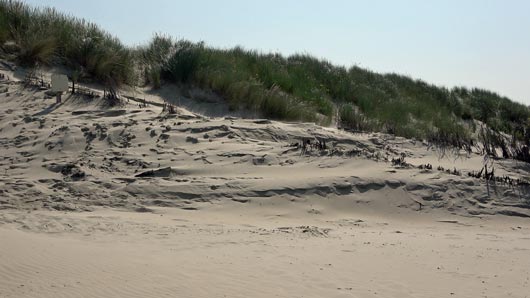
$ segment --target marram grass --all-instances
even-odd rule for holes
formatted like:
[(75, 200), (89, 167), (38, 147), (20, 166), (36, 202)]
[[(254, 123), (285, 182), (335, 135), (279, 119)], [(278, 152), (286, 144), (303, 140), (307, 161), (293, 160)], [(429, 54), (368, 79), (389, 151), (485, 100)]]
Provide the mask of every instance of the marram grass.
[(219, 49), (158, 34), (147, 45), (131, 48), (124, 45), (116, 38), (92, 23), (49, 9), (36, 9), (17, 1), (0, 0), (0, 54), (31, 68), (46, 65), (64, 65), (76, 75), (77, 80), (95, 80), (114, 90), (123, 84), (149, 84), (156, 88), (167, 82), (209, 89), (224, 97), (232, 109), (249, 109), (272, 119), (314, 121), (327, 125), (335, 121), (342, 127), (356, 130), (389, 132), (397, 135), (446, 143), (458, 146), (462, 143), (472, 143), (477, 121), (487, 124), (493, 131), (513, 136), (513, 142), (530, 143), (530, 108), (487, 90), (461, 88), (447, 89), (397, 74), (380, 74), (355, 66), (347, 68), (302, 53), (286, 57), (278, 54), (264, 53), (239, 47), (228, 49)]

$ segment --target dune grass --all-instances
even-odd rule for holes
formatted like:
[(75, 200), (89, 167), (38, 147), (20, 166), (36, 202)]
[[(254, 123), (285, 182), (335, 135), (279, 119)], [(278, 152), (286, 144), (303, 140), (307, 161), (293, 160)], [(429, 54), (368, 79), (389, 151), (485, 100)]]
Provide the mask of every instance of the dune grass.
[(103, 83), (110, 89), (114, 90), (122, 84), (131, 83), (134, 78), (134, 63), (131, 50), (125, 46), (116, 38), (102, 30), (95, 24), (58, 12), (54, 8), (37, 9), (17, 1), (0, 0), (0, 44), (10, 42), (18, 46), (7, 53), (14, 55), (17, 62), (24, 66), (31, 67), (36, 67), (48, 65), (64, 65), (86, 79), (92, 79)]
[(326, 125), (335, 121), (342, 128), (364, 131), (379, 131), (456, 146), (474, 143), (477, 120), (486, 124), (494, 133), (511, 135), (514, 142), (530, 143), (530, 108), (492, 92), (478, 89), (456, 88), (450, 90), (397, 74), (380, 74), (355, 66), (347, 68), (304, 54), (298, 54), (287, 57), (272, 53), (263, 53), (238, 47), (230, 49), (219, 49), (158, 34), (146, 45), (132, 48), (124, 46), (119, 40), (90, 22), (63, 14), (51, 9), (36, 9), (16, 1), (0, 0), (0, 52), (26, 66), (65, 65), (77, 80), (95, 80), (114, 90), (123, 84), (148, 84), (159, 89), (165, 82), (208, 89), (224, 97), (232, 109), (249, 109), (272, 119), (312, 121)]
[(264, 54), (238, 47), (231, 49), (217, 49), (183, 40), (178, 41), (167, 37), (155, 36), (152, 43), (139, 52), (154, 48), (154, 44), (165, 38), (164, 44), (173, 46), (164, 48), (163, 55), (154, 55), (166, 57), (164, 61), (157, 61), (156, 65), (161, 69), (162, 78), (170, 82), (195, 85), (212, 90), (224, 96), (234, 109), (239, 108), (255, 109), (272, 118), (296, 120), (315, 120), (327, 125), (334, 117), (342, 127), (358, 130), (387, 132), (407, 137), (435, 140), (444, 140), (453, 144), (472, 141), (471, 129), (477, 119), (496, 131), (513, 135), (520, 140), (524, 139), (523, 133), (517, 131), (528, 131), (530, 109), (492, 92), (478, 89), (455, 88), (451, 90), (395, 74), (379, 74), (357, 67), (346, 68), (333, 65), (327, 61), (301, 54), (286, 57), (276, 54)]

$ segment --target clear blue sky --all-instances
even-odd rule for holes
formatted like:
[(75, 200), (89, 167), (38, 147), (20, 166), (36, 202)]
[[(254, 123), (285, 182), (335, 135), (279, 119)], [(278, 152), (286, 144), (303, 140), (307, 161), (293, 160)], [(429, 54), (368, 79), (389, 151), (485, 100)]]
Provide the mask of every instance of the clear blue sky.
[(337, 64), (349, 66), (354, 64), (380, 72), (396, 72), (448, 87), (457, 86), (479, 87), (488, 89), (530, 105), (530, 1), (524, 0), (431, 0), (344, 1), (336, 0), (282, 0), (253, 1), (247, 0), (152, 0), (146, 1), (124, 0), (27, 0), (28, 4), (40, 6), (52, 6), (64, 12), (93, 21), (129, 45), (146, 43), (155, 32), (166, 33), (176, 37), (197, 41), (204, 41), (209, 45), (221, 47), (240, 45), (246, 48), (287, 53), (303, 52), (327, 59)]

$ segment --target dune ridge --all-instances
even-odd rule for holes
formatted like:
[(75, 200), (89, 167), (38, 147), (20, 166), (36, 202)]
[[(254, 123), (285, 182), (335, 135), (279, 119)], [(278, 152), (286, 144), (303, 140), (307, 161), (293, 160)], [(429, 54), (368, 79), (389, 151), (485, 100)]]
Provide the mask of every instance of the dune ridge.
[[(384, 134), (356, 134), (306, 123), (288, 123), (231, 117), (211, 118), (181, 110), (179, 114), (166, 114), (156, 105), (141, 109), (132, 102), (116, 108), (101, 109), (101, 99), (92, 101), (80, 96), (69, 96), (62, 104), (55, 104), (45, 90), (27, 89), (13, 83), (1, 83), (6, 88), (2, 100), (3, 109), (0, 115), (2, 131), (1, 146), (5, 153), (0, 167), (3, 183), (1, 208), (53, 209), (58, 210), (89, 210), (94, 206), (110, 206), (133, 210), (141, 207), (162, 206), (200, 208), (201, 203), (213, 203), (227, 198), (240, 201), (279, 196), (289, 197), (295, 200), (308, 196), (342, 196), (355, 200), (367, 192), (384, 191), (399, 198), (392, 205), (425, 211), (434, 208), (444, 208), (460, 214), (503, 214), (529, 216), (527, 184), (511, 185), (480, 180), (468, 175), (482, 168), (483, 157), (477, 152), (460, 156), (449, 155), (441, 159), (441, 153), (428, 144)], [(497, 176), (504, 175), (523, 180), (529, 164), (502, 159), (493, 161)], [(403, 157), (404, 165), (391, 162)]]
[[(59, 105), (45, 88), (25, 87), (19, 80), (0, 80), (0, 273), (0, 297), (273, 297), (524, 297), (529, 284), (529, 240), (530, 192), (526, 183), (508, 184), (471, 177), (486, 162), (479, 152), (444, 152), (424, 142), (378, 133), (353, 133), (309, 123), (291, 123), (235, 117), (208, 117), (180, 107), (175, 115), (163, 111), (164, 98), (151, 96), (145, 108), (132, 97), (111, 108), (104, 99), (68, 94)], [(528, 164), (512, 160), (489, 160), (497, 176), (524, 180), (530, 170)]]

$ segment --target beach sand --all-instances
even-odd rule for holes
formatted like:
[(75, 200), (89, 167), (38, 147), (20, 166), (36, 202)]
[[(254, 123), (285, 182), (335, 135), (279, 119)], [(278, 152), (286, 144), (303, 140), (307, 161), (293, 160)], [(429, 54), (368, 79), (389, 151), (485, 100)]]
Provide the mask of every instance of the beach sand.
[[(234, 117), (208, 117), (202, 104), (200, 112), (182, 107), (175, 116), (162, 112), (163, 94), (140, 94), (151, 103), (145, 108), (132, 98), (120, 107), (107, 107), (105, 100), (66, 95), (61, 105), (39, 88), (22, 86), (10, 73), (10, 81), (0, 81), (0, 297), (528, 297), (530, 286), (530, 192), (528, 186), (482, 181), (467, 174), (481, 169), (485, 161), (478, 149), (471, 153), (443, 151), (424, 142), (376, 133), (352, 133), (308, 123), (290, 123)], [(528, 177), (530, 165), (510, 160), (488, 160), (497, 175), (520, 179)], [(305, 152), (299, 144), (325, 142), (327, 148), (307, 147)], [(404, 156), (405, 164), (397, 165), (390, 160)], [(429, 164), (433, 169), (419, 167)]]

